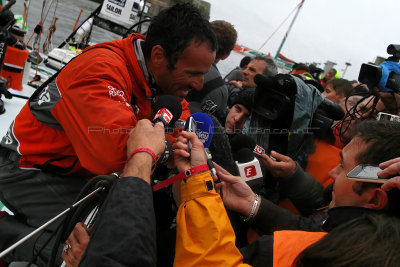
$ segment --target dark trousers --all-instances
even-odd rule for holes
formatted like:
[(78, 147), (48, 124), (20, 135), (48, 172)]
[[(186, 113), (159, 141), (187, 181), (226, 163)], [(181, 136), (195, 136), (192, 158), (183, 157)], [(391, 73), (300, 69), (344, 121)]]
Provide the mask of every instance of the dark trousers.
[[(5, 148), (0, 147), (0, 199), (6, 207), (12, 211), (14, 215), (7, 215), (0, 219), (0, 251), (2, 251), (23, 237), (60, 213), (72, 205), (76, 197), (87, 182), (86, 178), (66, 177), (50, 173), (45, 173), (39, 170), (24, 170), (19, 168), (19, 155), (15, 152)], [(35, 236), (3, 258), (6, 262), (15, 261), (30, 261), (32, 257), (44, 244), (61, 220), (60, 219), (46, 227), (46, 230)], [(53, 245), (54, 238), (43, 251), (37, 262), (38, 266), (45, 266)], [(61, 257), (57, 262), (61, 262)]]

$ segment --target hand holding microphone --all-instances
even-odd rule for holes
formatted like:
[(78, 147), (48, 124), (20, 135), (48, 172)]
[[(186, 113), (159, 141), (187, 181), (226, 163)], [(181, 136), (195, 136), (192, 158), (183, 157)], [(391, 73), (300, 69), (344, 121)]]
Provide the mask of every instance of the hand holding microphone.
[[(162, 95), (156, 102), (153, 108), (155, 115), (153, 119), (154, 124), (158, 123), (162, 123), (165, 127), (170, 126), (174, 126), (176, 121), (179, 119), (182, 113), (182, 107), (179, 99), (174, 96), (170, 95)], [(167, 138), (165, 138), (165, 150), (160, 156), (158, 160), (159, 164), (165, 163), (170, 157), (172, 152), (171, 150), (171, 146)]]
[(231, 142), (232, 150), (234, 153), (238, 152), (241, 148), (246, 148), (252, 151), (255, 155), (260, 156), (264, 155), (264, 154), (268, 156), (273, 160), (275, 160), (275, 158), (271, 157), (266, 151), (266, 150), (257, 144), (256, 143), (251, 137), (243, 134), (239, 134), (232, 138)]
[[(203, 143), (199, 139), (195, 133), (183, 131), (178, 138), (176, 143), (172, 147), (174, 150), (174, 160), (178, 170), (178, 172), (183, 172), (197, 166), (202, 165), (207, 163), (207, 158), (205, 153)], [(189, 154), (188, 150), (188, 141), (191, 141), (192, 147)]]
[(276, 178), (285, 178), (291, 175), (295, 172), (297, 166), (295, 161), (289, 157), (274, 151), (271, 151), (271, 156), (275, 158), (276, 160), (277, 161), (272, 160), (271, 157), (265, 154), (261, 156), (261, 161), (268, 169), (272, 175)]

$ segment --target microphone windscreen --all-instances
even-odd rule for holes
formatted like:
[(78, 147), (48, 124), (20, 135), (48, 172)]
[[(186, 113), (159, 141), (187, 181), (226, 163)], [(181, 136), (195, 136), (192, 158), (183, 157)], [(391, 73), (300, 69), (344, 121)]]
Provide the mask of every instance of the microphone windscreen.
[(261, 88), (268, 89), (276, 89), (276, 88), (278, 85), (277, 81), (272, 77), (268, 77), (261, 74), (256, 74), (254, 77), (254, 82), (258, 85), (256, 86)]
[(251, 150), (252, 152), (256, 146), (256, 142), (249, 136), (242, 134), (238, 134), (232, 138), (230, 144), (231, 142), (232, 151), (236, 152), (243, 148), (246, 148)]
[(333, 120), (342, 120), (345, 114), (343, 108), (338, 104), (333, 102), (326, 98), (323, 98), (323, 100), (319, 106), (317, 108), (323, 110), (328, 117)]
[(255, 158), (253, 153), (252, 150), (251, 150), (247, 148), (241, 148), (236, 154), (236, 158), (234, 159), (240, 163), (246, 163), (251, 161)]
[(173, 115), (172, 119), (169, 124), (173, 126), (177, 120), (181, 117), (182, 111), (182, 106), (179, 99), (176, 97), (172, 95), (164, 95), (160, 97), (159, 97), (155, 103), (154, 105), (153, 112), (154, 114), (158, 112), (159, 110), (163, 108), (167, 108), (172, 114)]
[(212, 120), (208, 115), (204, 113), (196, 112), (191, 115), (195, 121), (197, 126), (196, 133), (198, 137), (203, 144), (206, 149), (210, 146), (213, 136), (214, 130), (214, 124)]

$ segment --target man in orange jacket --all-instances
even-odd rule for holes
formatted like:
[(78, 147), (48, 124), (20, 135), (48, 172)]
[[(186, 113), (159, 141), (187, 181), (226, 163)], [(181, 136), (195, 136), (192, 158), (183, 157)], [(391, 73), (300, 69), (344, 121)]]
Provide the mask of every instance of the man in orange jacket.
[[(163, 94), (174, 95), (182, 101), (183, 111), (181, 119), (185, 120), (190, 115), (185, 97), (191, 89), (200, 90), (203, 85), (204, 74), (208, 72), (215, 59), (216, 39), (209, 22), (201, 16), (200, 11), (188, 4), (179, 4), (163, 11), (152, 21), (146, 38), (139, 34), (132, 34), (126, 39), (108, 42), (89, 48), (70, 62), (49, 84), (38, 91), (23, 108), (10, 127), (8, 132), (1, 142), (0, 159), (0, 199), (17, 216), (0, 219), (0, 247), (0, 251), (20, 238), (31, 227), (37, 227), (71, 205), (75, 197), (87, 180), (96, 175), (122, 171), (125, 162), (126, 146), (129, 132), (139, 119), (150, 118), (153, 104), (158, 97)], [(30, 260), (33, 247), (15, 251), (15, 258)], [(36, 246), (41, 248), (42, 242), (38, 241)]]

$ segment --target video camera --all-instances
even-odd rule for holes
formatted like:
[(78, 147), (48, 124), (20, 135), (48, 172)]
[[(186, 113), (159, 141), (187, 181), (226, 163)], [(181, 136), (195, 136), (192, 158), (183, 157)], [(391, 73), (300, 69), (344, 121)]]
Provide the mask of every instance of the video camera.
[(297, 91), (295, 82), (291, 76), (286, 74), (278, 74), (273, 77), (268, 77), (258, 74), (254, 78), (254, 80), (257, 85), (255, 92), (253, 107), (253, 110), (260, 115), (270, 120), (274, 120), (278, 119), (281, 115), (286, 113), (287, 109), (293, 104)]
[(400, 58), (400, 45), (391, 44), (387, 48), (387, 53), (392, 55), (384, 62), (378, 66), (371, 64), (362, 64), (358, 78), (359, 82), (363, 83), (367, 85), (370, 90), (374, 87), (378, 87), (380, 92), (393, 92), (400, 93), (400, 66), (399, 62)]

